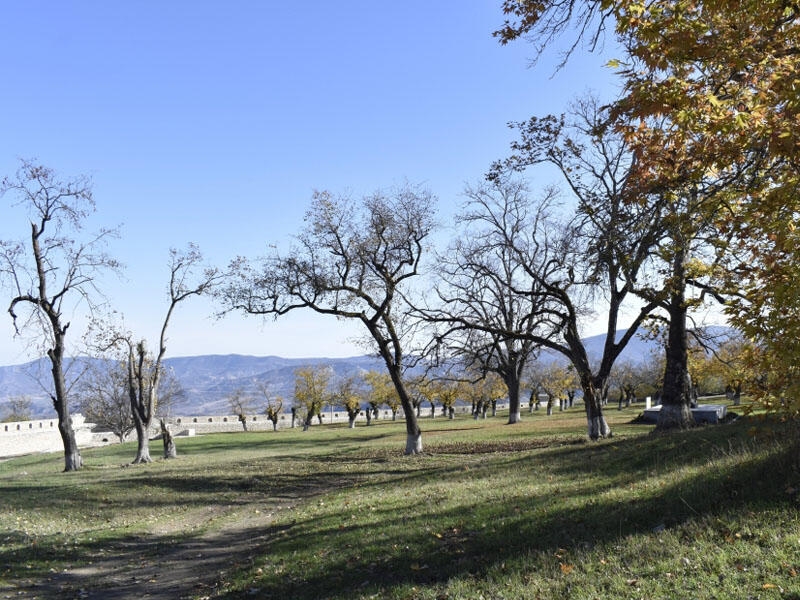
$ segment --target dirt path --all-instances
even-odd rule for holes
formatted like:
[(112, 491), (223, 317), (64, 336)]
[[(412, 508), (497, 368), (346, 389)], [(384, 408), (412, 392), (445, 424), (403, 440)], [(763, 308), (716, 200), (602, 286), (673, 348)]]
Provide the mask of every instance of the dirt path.
[[(71, 568), (42, 580), (23, 579), (5, 584), (0, 580), (0, 597), (30, 600), (56, 598), (65, 600), (76, 599), (119, 600), (136, 599), (171, 600), (201, 597), (211, 594), (226, 571), (248, 563), (254, 555), (264, 551), (275, 537), (287, 528), (273, 526), (271, 513), (258, 511), (251, 505), (216, 510), (213, 515), (206, 515), (206, 524), (212, 523), (205, 533), (174, 540), (178, 530), (141, 537), (135, 537), (107, 547), (93, 558), (91, 564)], [(198, 523), (183, 522), (179, 526), (187, 528)]]

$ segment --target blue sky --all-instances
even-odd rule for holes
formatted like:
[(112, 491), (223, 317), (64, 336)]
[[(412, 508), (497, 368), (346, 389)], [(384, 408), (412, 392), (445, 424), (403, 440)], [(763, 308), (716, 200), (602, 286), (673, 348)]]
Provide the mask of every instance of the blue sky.
[[(223, 266), (236, 255), (261, 256), (269, 243), (283, 243), (302, 226), (303, 214), (314, 189), (361, 194), (409, 181), (425, 185), (439, 197), (444, 222), (462, 201), (464, 184), (480, 179), (493, 161), (506, 155), (513, 135), (505, 123), (563, 109), (572, 98), (590, 89), (608, 91), (614, 82), (602, 56), (577, 55), (564, 70), (554, 73), (557, 49), (530, 69), (531, 47), (523, 43), (502, 48), (490, 34), (503, 20), (499, 1), (411, 0), (402, 3), (316, 0), (297, 2), (180, 0), (171, 2), (35, 1), (6, 4), (0, 47), (0, 174), (13, 174), (20, 158), (35, 158), (66, 176), (90, 174), (97, 206), (91, 227), (121, 225), (121, 237), (108, 250), (126, 265), (124, 278), (103, 280), (103, 289), (130, 329), (154, 343), (165, 311), (168, 249), (196, 242), (211, 263)], [(361, 331), (336, 321), (299, 313), (279, 322), (232, 316), (216, 322), (212, 303), (201, 300), (182, 305), (170, 326), (169, 356), (234, 353), (288, 356), (349, 356), (363, 352), (351, 339)], [(28, 360), (25, 344), (11, 338), (10, 318), (0, 321), (0, 365)], [(28, 230), (24, 217), (4, 204), (0, 238), (21, 238)]]

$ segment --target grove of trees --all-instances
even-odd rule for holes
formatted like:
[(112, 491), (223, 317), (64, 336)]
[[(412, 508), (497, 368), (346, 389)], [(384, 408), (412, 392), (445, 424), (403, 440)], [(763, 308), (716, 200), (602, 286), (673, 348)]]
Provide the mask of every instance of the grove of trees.
[[(136, 462), (149, 462), (148, 434), (158, 405), (168, 324), (177, 305), (192, 296), (212, 293), (222, 312), (276, 318), (301, 309), (362, 324), (364, 345), (381, 358), (385, 371), (338, 379), (326, 368), (297, 369), (292, 410), (308, 428), (330, 402), (346, 408), (351, 428), (364, 409), (369, 422), (383, 404), (405, 416), (407, 456), (422, 453), (421, 406), (439, 404), (449, 413), (457, 401), (471, 402), (477, 419), (502, 395), (509, 400), (509, 426), (520, 421), (522, 392), (569, 406), (579, 390), (586, 417), (587, 436), (594, 441), (612, 434), (603, 410), (613, 394), (620, 408), (646, 393), (661, 399), (660, 430), (693, 426), (691, 408), (699, 389), (727, 394), (736, 404), (749, 391), (767, 406), (800, 416), (800, 302), (794, 288), (800, 276), (800, 182), (799, 5), (779, 0), (747, 0), (737, 3), (615, 0), (503, 0), (504, 22), (494, 33), (501, 44), (528, 41), (534, 60), (558, 41), (565, 49), (562, 66), (582, 47), (599, 53), (607, 36), (614, 41), (609, 68), (621, 91), (613, 98), (578, 97), (559, 115), (536, 115), (511, 125), (518, 137), (479, 183), (465, 187), (465, 202), (449, 231), (436, 222), (436, 197), (412, 183), (357, 198), (326, 191), (315, 192), (292, 247), (261, 257), (237, 257), (225, 269), (202, 267), (198, 248), (170, 252), (169, 304), (155, 352), (131, 334), (106, 325), (103, 349), (120, 348), (108, 370), (87, 375), (79, 388), (84, 408), (123, 439), (133, 429), (138, 435)], [(81, 468), (82, 459), (72, 430), (64, 365), (69, 310), (76, 304), (99, 305), (98, 273), (120, 267), (102, 248), (115, 229), (84, 236), (80, 227), (94, 207), (88, 179), (61, 180), (48, 168), (25, 160), (16, 175), (3, 180), (0, 193), (26, 209), (31, 230), (26, 240), (0, 242), (1, 272), (15, 329), (37, 343), (51, 363), (52, 399), (65, 449), (65, 471)], [(708, 302), (720, 305), (741, 336), (712, 341), (693, 318)], [(660, 341), (664, 352), (639, 365), (619, 362), (623, 349), (644, 331)], [(249, 392), (238, 391), (228, 399), (246, 430), (248, 413), (259, 409)], [(590, 356), (583, 338), (589, 322), (601, 324), (606, 338), (600, 356)], [(276, 428), (284, 402), (261, 388), (266, 413)], [(557, 173), (558, 186), (536, 184), (542, 172)], [(540, 360), (545, 351), (559, 360)]]

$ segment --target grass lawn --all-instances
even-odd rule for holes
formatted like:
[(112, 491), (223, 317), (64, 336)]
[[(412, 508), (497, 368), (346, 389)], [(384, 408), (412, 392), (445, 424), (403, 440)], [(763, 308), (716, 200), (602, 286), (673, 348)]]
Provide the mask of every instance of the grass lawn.
[(23, 457), (0, 463), (0, 598), (103, 598), (148, 597), (348, 599), (357, 598), (424, 599), (800, 598), (800, 481), (797, 424), (781, 424), (753, 418), (666, 435), (651, 435), (652, 427), (630, 423), (642, 406), (620, 411), (610, 404), (607, 413), (615, 437), (596, 443), (585, 442), (582, 407), (548, 417), (541, 410), (510, 427), (503, 416), (477, 421), (469, 418), (422, 420), (424, 455), (404, 458), (405, 426), (385, 421), (351, 430), (339, 425), (273, 432), (222, 434), (178, 439), (179, 459), (130, 467), (136, 446), (127, 444), (83, 451), (86, 467), (77, 473), (60, 473), (64, 460), (57, 454)]

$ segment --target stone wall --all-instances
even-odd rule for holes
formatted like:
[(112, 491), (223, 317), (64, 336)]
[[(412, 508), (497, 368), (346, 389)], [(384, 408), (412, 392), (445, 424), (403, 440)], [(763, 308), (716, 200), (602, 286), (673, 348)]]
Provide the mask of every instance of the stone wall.
[[(63, 443), (58, 428), (58, 420), (54, 418), (41, 420), (0, 423), (0, 457), (16, 456), (38, 452), (51, 452), (63, 450)], [(87, 446), (93, 444), (93, 435), (91, 431), (91, 424), (85, 423), (82, 414), (73, 414), (72, 419), (78, 446)]]

